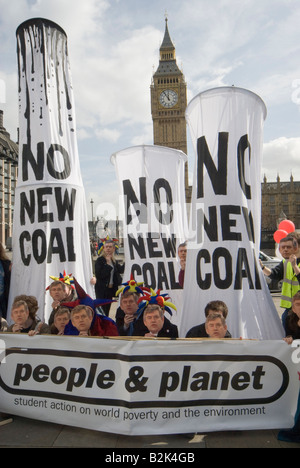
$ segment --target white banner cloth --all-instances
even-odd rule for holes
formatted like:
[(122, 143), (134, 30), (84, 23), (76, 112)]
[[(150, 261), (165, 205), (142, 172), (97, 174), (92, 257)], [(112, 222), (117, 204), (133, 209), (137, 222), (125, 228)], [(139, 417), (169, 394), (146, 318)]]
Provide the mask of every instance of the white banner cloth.
[(266, 117), (266, 108), (260, 97), (247, 90), (231, 87), (223, 87), (209, 90), (199, 94), (189, 103), (186, 113), (196, 157), (192, 197), (189, 241), (183, 298), (184, 312), (181, 329), (184, 336), (189, 329), (205, 321), (204, 310), (207, 303), (213, 300), (222, 300), (227, 304), (229, 311), (227, 324), (232, 337), (237, 338), (279, 339), (285, 335), (258, 261), (259, 253), (261, 222), (261, 164), (263, 137), (263, 124)]
[(115, 166), (121, 199), (123, 204), (123, 212), (122, 216), (124, 235), (125, 271), (123, 277), (124, 281), (128, 281), (132, 272), (135, 280), (154, 290), (161, 289), (163, 293), (168, 293), (177, 310), (171, 309), (173, 314), (171, 319), (172, 323), (179, 323), (181, 311), (181, 304), (182, 290), (178, 282), (178, 276), (180, 267), (177, 252), (179, 244), (183, 242), (187, 233), (187, 221), (185, 199), (184, 174), (184, 168), (187, 157), (183, 152), (165, 147), (155, 146), (136, 146), (118, 152), (112, 155), (111, 160)]
[(0, 412), (63, 424), (114, 433), (133, 435), (144, 435), (239, 430), (288, 428), (293, 426), (299, 391), (299, 349), (294, 350), (283, 341), (205, 340), (140, 340), (66, 337), (45, 335), (32, 337), (20, 334), (1, 334), (0, 342)]
[(45, 289), (52, 281), (49, 276), (59, 277), (65, 270), (67, 275), (72, 274), (89, 294), (93, 294), (89, 281), (92, 276), (92, 271), (85, 198), (80, 169), (77, 144), (74, 102), (67, 48), (67, 37), (64, 31), (56, 24), (44, 19), (33, 19), (19, 25), (17, 33), (19, 83), (19, 120), (20, 132), (19, 171), (15, 199), (13, 234), (13, 264), (10, 297), (10, 302), (19, 294), (34, 295), (39, 301), (39, 317), (47, 319), (52, 310), (49, 292), (45, 293)]

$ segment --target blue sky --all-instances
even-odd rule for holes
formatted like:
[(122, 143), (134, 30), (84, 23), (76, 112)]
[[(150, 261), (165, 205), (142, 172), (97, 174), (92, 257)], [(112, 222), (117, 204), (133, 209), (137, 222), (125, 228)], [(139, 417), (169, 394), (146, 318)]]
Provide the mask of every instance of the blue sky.
[[(58, 23), (67, 34), (76, 109), (78, 148), (90, 220), (90, 200), (94, 199), (94, 214), (101, 215), (105, 203), (114, 203), (118, 196), (118, 191), (115, 170), (110, 161), (111, 154), (130, 146), (153, 143), (150, 97), (151, 76), (158, 66), (159, 49), (164, 33), (166, 11), (170, 34), (176, 48), (177, 62), (184, 72), (188, 89), (188, 102), (200, 92), (218, 86), (234, 85), (254, 91), (265, 101), (268, 113), (264, 129), (264, 147), (261, 180), (266, 173), (268, 181), (274, 181), (279, 173), (282, 180), (289, 180), (292, 172), (295, 180), (300, 180), (300, 4), (299, 0), (154, 0), (150, 2), (141, 0), (43, 0), (0, 0), (0, 106), (4, 111), (4, 125), (15, 140), (18, 126), (16, 41), (15, 32), (19, 24), (30, 18), (43, 17)], [(190, 176), (194, 165), (193, 150), (188, 148)]]

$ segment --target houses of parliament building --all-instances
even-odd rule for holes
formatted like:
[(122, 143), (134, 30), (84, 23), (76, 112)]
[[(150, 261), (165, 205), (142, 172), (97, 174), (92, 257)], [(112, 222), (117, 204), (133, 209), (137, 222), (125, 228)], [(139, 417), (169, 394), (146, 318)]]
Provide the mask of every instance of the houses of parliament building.
[(12, 237), (13, 225), (14, 198), (18, 169), (18, 144), (11, 140), (10, 135), (6, 130), (4, 126), (4, 115), (2, 110), (0, 110), (0, 242), (5, 246), (6, 246), (8, 238)]
[[(187, 86), (183, 72), (179, 68), (176, 61), (176, 52), (168, 30), (168, 21), (166, 17), (164, 37), (159, 52), (159, 62), (157, 70), (153, 74), (150, 88), (151, 102), (151, 111), (153, 123), (153, 144), (181, 150), (187, 154), (187, 128), (185, 114), (187, 103)], [(292, 174), (289, 181), (282, 182), (279, 174), (276, 182), (269, 182), (264, 178), (262, 184), (262, 198), (261, 249), (274, 250), (273, 234), (276, 230), (279, 223), (284, 219), (288, 219), (294, 222), (296, 229), (300, 229), (300, 182), (294, 181)], [(12, 141), (4, 126), (4, 113), (0, 109), (0, 242), (5, 246), (8, 238), (12, 236), (13, 222), (14, 198), (18, 168), (18, 144)], [(189, 202), (192, 188), (188, 184), (188, 165), (186, 164), (185, 176), (186, 198)]]
[(289, 181), (285, 182), (280, 180), (280, 175), (278, 175), (276, 182), (268, 182), (265, 176), (262, 185), (262, 198), (261, 221), (261, 250), (271, 248), (270, 245), (274, 245), (273, 235), (279, 223), (285, 219), (291, 220), (295, 224), (296, 230), (300, 230), (300, 182), (294, 181), (292, 174)]

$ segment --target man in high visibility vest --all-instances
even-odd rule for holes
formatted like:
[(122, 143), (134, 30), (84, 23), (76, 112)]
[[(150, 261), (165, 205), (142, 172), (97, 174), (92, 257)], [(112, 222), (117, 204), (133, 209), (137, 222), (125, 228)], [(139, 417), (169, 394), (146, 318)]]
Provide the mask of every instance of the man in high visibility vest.
[(283, 259), (276, 267), (271, 270), (265, 266), (260, 262), (264, 274), (269, 277), (278, 281), (283, 280), (282, 286), (280, 305), (285, 311), (282, 316), (283, 326), (287, 312), (292, 307), (292, 298), (300, 288), (300, 256), (298, 252), (299, 248), (299, 239), (293, 235), (289, 235), (281, 240), (279, 246), (279, 251)]

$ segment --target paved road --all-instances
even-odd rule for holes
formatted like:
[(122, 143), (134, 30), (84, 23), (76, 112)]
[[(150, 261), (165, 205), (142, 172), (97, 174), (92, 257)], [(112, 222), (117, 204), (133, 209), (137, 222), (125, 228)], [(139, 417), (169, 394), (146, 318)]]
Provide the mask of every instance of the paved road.
[(17, 417), (13, 417), (13, 422), (0, 427), (0, 448), (77, 448), (101, 448), (107, 451), (115, 450), (118, 454), (124, 449), (143, 449), (159, 451), (164, 449), (173, 450), (179, 449), (192, 450), (203, 448), (300, 448), (300, 444), (291, 444), (277, 441), (277, 430), (216, 432), (206, 434), (186, 435), (136, 436), (128, 436), (118, 435), (44, 422)]

